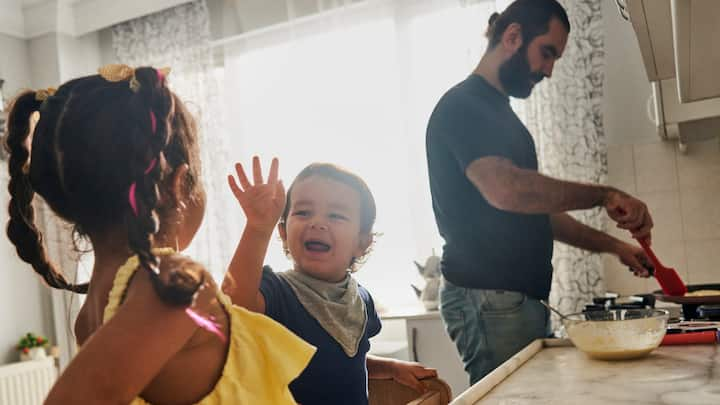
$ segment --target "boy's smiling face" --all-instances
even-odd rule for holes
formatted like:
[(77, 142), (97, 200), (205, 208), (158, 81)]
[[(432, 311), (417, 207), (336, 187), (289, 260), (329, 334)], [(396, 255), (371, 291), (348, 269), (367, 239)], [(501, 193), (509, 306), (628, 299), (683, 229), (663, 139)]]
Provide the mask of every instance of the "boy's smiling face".
[(361, 257), (369, 245), (369, 235), (363, 236), (360, 229), (360, 202), (359, 193), (349, 186), (337, 181), (319, 176), (311, 176), (296, 183), (292, 188), (289, 212), (285, 224), (279, 224), (280, 235), (295, 264), (295, 269), (316, 278), (330, 282), (341, 281), (345, 276), (354, 258)]

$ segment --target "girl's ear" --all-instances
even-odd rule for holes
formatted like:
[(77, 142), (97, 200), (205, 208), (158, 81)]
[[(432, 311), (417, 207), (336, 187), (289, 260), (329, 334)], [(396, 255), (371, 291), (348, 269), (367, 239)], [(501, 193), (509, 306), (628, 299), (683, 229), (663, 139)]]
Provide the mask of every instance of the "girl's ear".
[(180, 164), (171, 175), (170, 184), (170, 196), (171, 200), (170, 203), (175, 207), (184, 208), (187, 197), (187, 190), (185, 190), (185, 184), (189, 170), (189, 164)]

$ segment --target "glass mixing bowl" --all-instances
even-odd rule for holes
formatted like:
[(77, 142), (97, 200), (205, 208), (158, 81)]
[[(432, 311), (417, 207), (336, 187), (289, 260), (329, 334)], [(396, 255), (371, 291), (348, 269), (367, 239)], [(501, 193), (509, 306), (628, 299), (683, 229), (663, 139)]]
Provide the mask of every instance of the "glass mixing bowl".
[(620, 310), (594, 311), (568, 315), (562, 322), (569, 337), (575, 346), (592, 358), (607, 360), (623, 360), (639, 358), (645, 356), (659, 346), (666, 332), (669, 311), (657, 309), (618, 309)]

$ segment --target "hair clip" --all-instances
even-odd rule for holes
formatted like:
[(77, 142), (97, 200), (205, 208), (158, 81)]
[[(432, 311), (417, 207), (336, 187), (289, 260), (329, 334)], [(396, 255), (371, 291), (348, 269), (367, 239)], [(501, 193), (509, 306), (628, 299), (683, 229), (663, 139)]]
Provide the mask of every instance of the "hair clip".
[(56, 88), (50, 87), (46, 88), (48, 89), (43, 89), (35, 91), (35, 100), (43, 102), (56, 93)]
[(124, 64), (110, 64), (102, 67), (98, 69), (98, 74), (106, 80), (112, 82), (126, 81), (132, 78), (135, 74), (135, 70), (129, 66)]
[[(138, 92), (141, 86), (140, 83), (135, 76), (135, 69), (125, 64), (109, 64), (98, 69), (98, 74), (106, 80), (112, 82), (129, 81), (129, 87), (134, 92)], [(170, 72), (170, 67), (156, 69), (158, 75), (158, 79), (161, 83)]]
[(104, 79), (110, 82), (114, 82), (129, 81), (129, 87), (134, 92), (138, 92), (140, 88), (140, 84), (135, 75), (135, 69), (125, 64), (109, 64), (98, 69), (98, 74)]

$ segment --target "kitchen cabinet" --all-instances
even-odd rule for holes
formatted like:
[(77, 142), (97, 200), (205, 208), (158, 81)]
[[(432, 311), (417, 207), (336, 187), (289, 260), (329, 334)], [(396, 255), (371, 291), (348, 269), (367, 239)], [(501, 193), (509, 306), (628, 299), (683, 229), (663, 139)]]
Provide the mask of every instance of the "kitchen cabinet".
[(686, 153), (688, 143), (716, 137), (720, 126), (720, 79), (716, 72), (720, 59), (720, 47), (714, 46), (720, 39), (720, 25), (716, 24), (720, 16), (720, 1), (708, 0), (614, 0), (618, 6), (621, 16), (629, 21), (634, 31), (648, 78), (652, 84), (653, 94), (647, 105), (649, 119), (655, 123), (658, 134), (662, 139), (678, 139), (680, 151)]
[(676, 77), (674, 54), (671, 4), (670, 0), (618, 0), (622, 15), (630, 21), (636, 34), (637, 40), (649, 81), (670, 79)]
[(704, 0), (672, 0), (671, 4), (675, 59), (680, 102), (688, 102), (712, 98), (720, 96), (720, 81), (717, 74), (717, 67), (720, 62), (720, 49), (717, 45), (720, 35), (720, 27), (717, 22), (720, 17), (720, 2)]
[(454, 344), (446, 332), (442, 320), (438, 311), (425, 311), (419, 309), (380, 316), (383, 320), (400, 319), (405, 321), (408, 346), (408, 356), (410, 361), (415, 361), (438, 370), (438, 376), (449, 384), (454, 396), (469, 388), (469, 376), (464, 372), (464, 367)]
[(676, 91), (679, 102), (684, 103), (720, 97), (720, 79), (716, 73), (716, 68), (720, 62), (720, 48), (715, 45), (720, 38), (720, 26), (716, 23), (720, 17), (720, 2), (711, 0), (615, 0), (618, 4), (623, 17), (629, 19), (635, 32), (649, 81), (667, 80), (675, 78)]

